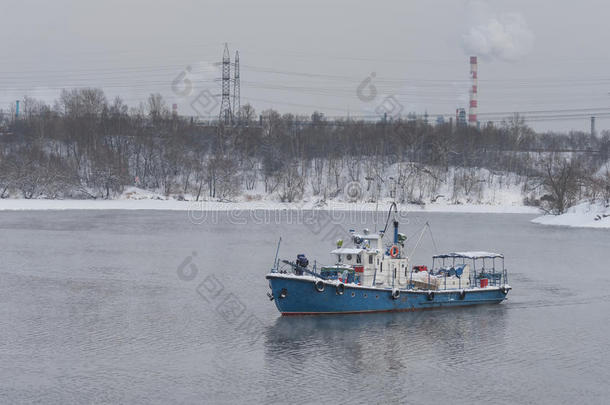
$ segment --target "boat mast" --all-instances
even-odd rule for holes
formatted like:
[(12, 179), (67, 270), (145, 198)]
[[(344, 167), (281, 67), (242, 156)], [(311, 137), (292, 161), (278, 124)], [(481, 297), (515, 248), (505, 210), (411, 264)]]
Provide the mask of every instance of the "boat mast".
[(279, 250), (282, 238), (280, 237), (278, 241), (275, 258), (274, 261), (272, 270), (278, 271), (277, 270), (279, 266), (278, 258)]
[(397, 219), (398, 215), (397, 206), (395, 202), (392, 202), (390, 207), (389, 210), (385, 226), (383, 231), (382, 232), (384, 236), (386, 233), (392, 211), (392, 208), (394, 208), (394, 215), (395, 239), (394, 243), (398, 243), (398, 230), (397, 232), (398, 223)]

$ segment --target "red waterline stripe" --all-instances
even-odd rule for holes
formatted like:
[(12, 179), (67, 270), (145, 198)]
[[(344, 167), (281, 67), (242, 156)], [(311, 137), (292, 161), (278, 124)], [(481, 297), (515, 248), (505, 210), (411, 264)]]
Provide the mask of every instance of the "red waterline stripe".
[(390, 310), (380, 310), (358, 311), (325, 312), (282, 312), (281, 315), (284, 316), (294, 316), (317, 315), (332, 315), (355, 314), (368, 314), (377, 313), (400, 312), (411, 312), (428, 310), (454, 308), (459, 308), (468, 307), (476, 305), (496, 305), (501, 303), (499, 302), (495, 303), (483, 302), (477, 304), (453, 305), (439, 306), (423, 308), (394, 309)]

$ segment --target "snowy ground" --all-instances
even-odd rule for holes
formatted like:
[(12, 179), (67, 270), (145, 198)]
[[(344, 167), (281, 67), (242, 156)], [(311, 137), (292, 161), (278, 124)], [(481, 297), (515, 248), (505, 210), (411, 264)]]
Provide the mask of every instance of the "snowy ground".
[[(180, 210), (184, 211), (193, 210), (218, 211), (264, 209), (271, 210), (296, 209), (347, 210), (358, 210), (365, 211), (386, 210), (390, 202), (378, 203), (361, 203), (333, 202), (323, 205), (308, 202), (300, 203), (286, 203), (266, 201), (242, 202), (195, 202), (172, 200), (42, 200), (5, 199), (0, 201), (0, 211), (15, 210)], [(527, 213), (532, 214), (539, 213), (539, 210), (533, 207), (518, 206), (463, 204), (458, 205), (441, 203), (422, 205), (402, 205), (401, 208), (411, 211), (446, 212), (479, 213)]]
[(582, 203), (570, 208), (566, 213), (559, 215), (546, 215), (535, 218), (531, 222), (546, 225), (577, 227), (604, 228), (610, 228), (610, 208), (604, 204), (600, 203)]
[[(0, 210), (169, 210), (192, 211), (216, 211), (249, 210), (259, 209), (265, 210), (308, 209), (337, 210), (384, 211), (389, 207), (390, 200), (378, 203), (372, 203), (336, 201), (321, 202), (316, 199), (292, 203), (287, 203), (271, 200), (244, 198), (231, 202), (205, 201), (195, 202), (191, 196), (185, 196), (185, 200), (166, 198), (154, 193), (132, 187), (127, 189), (118, 199), (110, 200), (60, 200), (38, 199), (0, 199)], [(539, 213), (538, 209), (517, 204), (513, 201), (491, 204), (453, 204), (440, 198), (437, 202), (424, 205), (403, 205), (401, 209), (409, 211), (484, 213)]]

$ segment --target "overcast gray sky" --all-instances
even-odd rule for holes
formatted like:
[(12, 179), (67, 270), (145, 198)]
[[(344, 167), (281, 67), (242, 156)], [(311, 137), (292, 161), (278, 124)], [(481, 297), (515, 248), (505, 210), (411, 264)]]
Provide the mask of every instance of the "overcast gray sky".
[[(610, 117), (609, 27), (610, 3), (601, 0), (561, 1), (557, 0), (469, 1), (464, 0), (358, 1), (353, 0), (261, 1), (231, 0), (216, 1), (72, 0), (38, 1), (7, 1), (2, 3), (0, 87), (0, 106), (4, 108), (26, 95), (52, 101), (63, 87), (103, 87), (109, 98), (119, 95), (130, 105), (136, 105), (152, 92), (162, 92), (169, 104), (177, 102), (181, 114), (196, 114), (190, 105), (204, 89), (219, 94), (218, 71), (214, 63), (221, 59), (224, 41), (229, 43), (230, 51), (240, 50), (242, 104), (250, 102), (258, 112), (270, 107), (282, 112), (310, 113), (316, 109), (329, 115), (372, 115), (385, 97), (394, 95), (408, 113), (451, 114), (458, 107), (467, 107), (469, 82), (468, 55), (479, 55), (479, 108), (481, 120), (494, 119), (514, 111), (549, 111), (553, 113), (530, 113), (541, 118), (530, 122), (538, 130), (589, 130), (588, 110)], [(377, 95), (372, 101), (359, 100), (356, 90), (359, 84), (372, 73)], [(171, 84), (183, 71), (194, 86), (190, 93)], [(598, 118), (598, 129), (610, 129), (610, 118)], [(570, 120), (549, 119), (548, 115), (577, 116)]]

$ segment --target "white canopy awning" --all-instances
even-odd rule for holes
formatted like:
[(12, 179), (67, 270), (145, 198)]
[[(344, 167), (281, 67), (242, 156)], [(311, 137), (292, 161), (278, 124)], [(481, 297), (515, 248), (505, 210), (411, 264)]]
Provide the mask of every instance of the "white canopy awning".
[(454, 252), (446, 254), (436, 255), (435, 254), (434, 258), (464, 258), (471, 259), (501, 258), (505, 257), (501, 254), (491, 252), (479, 251), (467, 251), (465, 252)]

